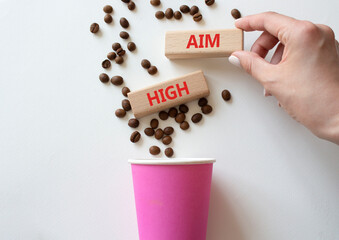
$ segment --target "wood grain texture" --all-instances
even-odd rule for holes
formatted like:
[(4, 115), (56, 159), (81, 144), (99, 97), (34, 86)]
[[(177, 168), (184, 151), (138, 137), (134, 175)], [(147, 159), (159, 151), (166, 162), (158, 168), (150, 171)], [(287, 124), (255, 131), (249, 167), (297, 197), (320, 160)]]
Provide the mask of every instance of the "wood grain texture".
[(198, 30), (176, 31), (172, 31), (166, 32), (165, 41), (165, 56), (170, 59), (200, 58), (226, 57), (230, 56), (233, 51), (243, 50), (243, 31), (240, 29), (217, 29), (215, 30)]
[(200, 70), (174, 79), (173, 79), (162, 82), (145, 88), (128, 93), (128, 98), (129, 98), (133, 113), (136, 118), (140, 118), (165, 109), (183, 104), (202, 97), (208, 96), (210, 92), (205, 78), (203, 72)]

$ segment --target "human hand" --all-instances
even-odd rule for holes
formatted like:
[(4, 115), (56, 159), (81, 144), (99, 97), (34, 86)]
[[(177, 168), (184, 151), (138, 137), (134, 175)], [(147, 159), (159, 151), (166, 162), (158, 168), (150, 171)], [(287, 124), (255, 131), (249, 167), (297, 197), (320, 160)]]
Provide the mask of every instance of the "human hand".
[[(279, 102), (280, 106), (284, 108), (288, 114), (301, 123), (319, 137), (339, 144), (339, 45), (335, 38), (334, 32), (327, 26), (299, 20), (272, 12), (258, 14), (249, 16), (239, 19), (235, 22), (236, 27), (248, 31), (263, 31), (262, 35), (256, 40), (250, 51), (238, 51), (233, 53), (229, 59), (232, 64), (240, 66), (243, 68), (263, 85), (265, 90), (265, 96), (273, 95)], [(270, 50), (278, 44), (270, 62), (268, 62), (264, 59)]]

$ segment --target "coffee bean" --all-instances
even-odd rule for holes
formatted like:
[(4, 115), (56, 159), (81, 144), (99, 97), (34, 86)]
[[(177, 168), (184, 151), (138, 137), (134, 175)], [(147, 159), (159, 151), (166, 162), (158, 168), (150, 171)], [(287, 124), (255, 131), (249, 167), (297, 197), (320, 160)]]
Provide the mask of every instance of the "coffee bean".
[(119, 48), (116, 52), (119, 57), (120, 55), (120, 57), (124, 55), (125, 55), (125, 50), (124, 50), (121, 48)]
[(161, 1), (159, 0), (150, 0), (150, 4), (154, 6), (159, 6), (161, 3)]
[(165, 12), (165, 16), (167, 19), (171, 19), (172, 18), (174, 13), (173, 14), (173, 9), (171, 8), (167, 8)]
[(116, 51), (120, 48), (121, 48), (121, 47), (120, 43), (116, 42), (112, 44), (112, 48), (115, 52)]
[(201, 109), (204, 114), (208, 114), (212, 112), (213, 110), (213, 109), (210, 105), (206, 105), (201, 108)]
[(129, 23), (127, 19), (123, 17), (120, 19), (120, 23), (121, 27), (126, 28), (128, 28), (129, 27)]
[(174, 18), (178, 20), (182, 18), (182, 15), (180, 11), (175, 11), (174, 14)]
[(103, 11), (106, 13), (108, 13), (108, 14), (113, 12), (113, 10), (112, 6), (108, 5), (107, 5), (103, 7)]
[(129, 34), (125, 31), (121, 31), (119, 35), (120, 37), (124, 39), (128, 39), (129, 38)]
[(241, 18), (241, 14), (239, 10), (237, 9), (232, 9), (231, 11), (231, 15), (232, 15), (234, 19), (238, 19)]
[(191, 119), (193, 123), (197, 123), (201, 121), (203, 116), (202, 115), (201, 113), (197, 113), (193, 115)]
[(170, 148), (166, 148), (165, 150), (165, 154), (168, 158), (172, 157), (174, 153), (173, 149), (169, 147)]
[(102, 72), (99, 76), (100, 81), (103, 83), (107, 83), (109, 80), (109, 76), (107, 74), (103, 73)]
[(113, 19), (111, 15), (110, 14), (106, 14), (104, 18), (104, 21), (109, 24), (110, 23), (112, 23)]
[(180, 112), (185, 113), (187, 113), (189, 110), (188, 106), (184, 104), (181, 104), (179, 107)]
[(128, 9), (132, 11), (134, 10), (136, 6), (134, 2), (132, 1), (131, 0), (128, 4)]
[(122, 84), (123, 82), (123, 78), (120, 76), (113, 76), (111, 79), (111, 83), (114, 85), (118, 86)]
[(118, 64), (122, 64), (124, 61), (123, 57), (119, 56), (118, 55), (115, 59), (115, 62)]
[(159, 122), (157, 119), (152, 119), (150, 123), (151, 128), (155, 129), (158, 128)]
[(132, 128), (137, 128), (139, 125), (139, 120), (135, 119), (136, 118), (131, 118), (128, 123), (128, 125)]
[(107, 58), (110, 60), (114, 60), (116, 57), (116, 53), (114, 52), (110, 52), (107, 54)]
[(90, 27), (90, 32), (93, 33), (97, 33), (99, 30), (99, 24), (95, 23), (92, 23)]
[(141, 62), (141, 66), (146, 69), (147, 69), (151, 67), (151, 64), (149, 60), (145, 59), (144, 58)]
[(180, 124), (180, 128), (183, 130), (187, 130), (189, 127), (189, 123), (186, 121), (185, 121)]
[(165, 13), (162, 11), (158, 11), (155, 13), (155, 17), (158, 19), (163, 19), (165, 17)]
[(111, 62), (107, 59), (102, 62), (102, 67), (106, 69), (110, 67), (111, 67)]
[(148, 68), (148, 73), (151, 75), (153, 75), (157, 73), (157, 71), (158, 71), (156, 66), (152, 66)]
[(172, 141), (172, 140), (171, 136), (167, 136), (163, 137), (162, 141), (164, 145), (169, 145)]
[(208, 100), (205, 98), (200, 98), (198, 102), (198, 104), (201, 108), (202, 107), (208, 104)]
[(206, 5), (210, 6), (214, 4), (215, 2), (215, 0), (205, 0)]
[(229, 101), (231, 98), (231, 93), (226, 89), (222, 91), (222, 97), (225, 101)]
[(168, 118), (168, 113), (164, 111), (160, 111), (159, 114), (159, 118), (162, 120), (167, 120)]
[(122, 99), (122, 108), (126, 111), (130, 111), (131, 109), (130, 101), (128, 99), (124, 99), (123, 101)]
[(155, 133), (154, 129), (152, 128), (145, 128), (144, 133), (148, 136), (153, 136)]
[(117, 109), (115, 112), (116, 117), (121, 118), (122, 118), (126, 115), (126, 111), (123, 109)]
[(155, 132), (155, 138), (159, 140), (162, 139), (163, 135), (164, 137), (164, 133), (163, 130), (159, 128), (159, 130), (158, 128)]
[(127, 45), (128, 50), (131, 52), (133, 52), (136, 48), (136, 44), (133, 42), (129, 42)]
[(155, 155), (161, 154), (160, 153), (161, 151), (159, 147), (157, 146), (151, 146), (149, 149), (150, 154)]
[(183, 13), (187, 13), (190, 12), (190, 7), (186, 5), (181, 5), (180, 7), (180, 11)]
[(129, 3), (131, 1), (129, 0), (120, 0), (125, 3)]
[(181, 123), (184, 122), (185, 118), (186, 120), (186, 115), (183, 113), (178, 113), (176, 117), (175, 116), (175, 120), (177, 123)]
[(164, 134), (169, 135), (171, 135), (174, 131), (173, 127), (167, 127), (163, 130), (164, 132)]
[(170, 108), (168, 113), (171, 118), (175, 118), (177, 116), (178, 110), (176, 108), (172, 107), (173, 108)]
[(130, 141), (133, 143), (135, 143), (139, 141), (141, 137), (141, 134), (137, 131), (136, 131), (132, 133), (130, 137)]
[(194, 13), (193, 19), (196, 23), (197, 22), (201, 21), (203, 17), (202, 17), (201, 13), (196, 13), (195, 15)]
[(192, 15), (192, 16), (199, 12), (199, 8), (198, 7), (194, 5), (194, 7), (193, 5), (190, 9), (190, 15)]
[(124, 87), (123, 86), (122, 91), (123, 96), (127, 97), (129, 92), (130, 92), (130, 89), (128, 87)]

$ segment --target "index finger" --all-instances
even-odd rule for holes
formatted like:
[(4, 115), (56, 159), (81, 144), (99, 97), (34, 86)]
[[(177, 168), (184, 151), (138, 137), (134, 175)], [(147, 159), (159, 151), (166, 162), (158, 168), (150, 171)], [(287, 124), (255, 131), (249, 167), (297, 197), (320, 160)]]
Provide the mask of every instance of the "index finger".
[(298, 20), (290, 17), (273, 12), (259, 13), (261, 14), (250, 15), (239, 19), (235, 22), (235, 26), (246, 31), (267, 31), (272, 35), (276, 37), (284, 44), (286, 44), (287, 39), (293, 25), (295, 25)]

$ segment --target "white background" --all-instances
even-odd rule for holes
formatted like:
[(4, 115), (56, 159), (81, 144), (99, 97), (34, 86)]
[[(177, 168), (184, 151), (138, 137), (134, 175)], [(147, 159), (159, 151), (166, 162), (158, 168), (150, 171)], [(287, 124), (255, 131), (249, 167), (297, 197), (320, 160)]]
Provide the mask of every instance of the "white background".
[[(108, 72), (110, 76), (121, 75), (132, 90), (200, 69), (204, 70), (211, 92), (209, 101), (214, 108), (213, 114), (205, 117), (201, 124), (195, 125), (187, 132), (181, 131), (172, 119), (161, 123), (161, 127), (172, 124), (176, 129), (173, 146), (177, 157), (215, 157), (217, 161), (214, 171), (208, 231), (208, 240), (230, 239), (235, 240), (334, 240), (339, 238), (339, 146), (318, 139), (279, 108), (274, 98), (263, 98), (263, 88), (244, 72), (230, 65), (226, 59), (211, 59), (170, 61), (164, 57), (164, 34), (166, 30), (216, 28), (232, 28), (234, 22), (230, 14), (231, 8), (237, 8), (245, 15), (272, 10), (295, 17), (329, 25), (339, 34), (338, 12), (339, 2), (335, 0), (312, 1), (308, 0), (254, 1), (243, 0), (229, 1), (216, 0), (214, 7), (208, 7), (201, 1), (163, 0), (162, 8), (172, 7), (177, 10), (182, 3), (198, 4), (205, 20), (197, 24), (186, 14), (181, 21), (155, 19), (154, 12), (158, 9), (151, 6), (148, 1), (136, 0), (137, 9), (131, 13), (122, 1), (40, 0), (0, 0), (0, 231), (0, 240), (24, 239), (57, 240), (92, 239), (109, 240), (133, 240), (138, 238), (130, 168), (126, 159), (148, 157), (148, 147), (159, 142), (143, 135), (143, 141), (134, 145), (128, 141), (132, 131), (127, 125), (127, 119), (117, 119), (113, 114), (123, 98), (120, 87), (102, 84), (97, 77), (102, 72), (101, 63), (114, 41), (127, 42), (119, 40), (118, 33), (122, 30), (118, 22), (121, 16), (127, 17), (131, 25), (129, 32), (138, 49), (134, 54), (128, 52), (125, 63), (121, 66), (114, 64)], [(151, 76), (139, 65), (142, 58), (147, 58), (159, 68), (159, 75)], [(102, 6), (112, 4), (114, 8), (114, 24), (104, 24)], [(233, 102), (225, 103), (220, 95), (224, 88), (229, 89), (233, 96)], [(259, 33), (245, 34), (245, 49), (249, 48)], [(94, 35), (89, 32), (91, 22), (98, 22), (102, 28), (100, 34)], [(142, 119), (139, 130), (143, 131), (153, 116)], [(198, 110), (196, 102), (191, 102), (189, 117)]]

